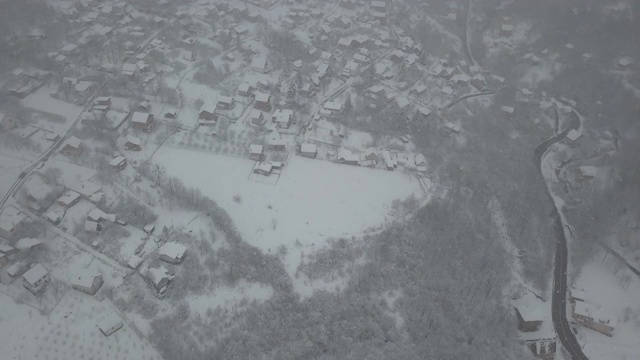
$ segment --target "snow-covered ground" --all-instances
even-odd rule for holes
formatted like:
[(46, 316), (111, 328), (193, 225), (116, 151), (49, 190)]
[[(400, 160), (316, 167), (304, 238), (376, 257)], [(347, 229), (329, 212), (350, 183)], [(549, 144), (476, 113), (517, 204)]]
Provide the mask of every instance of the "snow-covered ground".
[[(275, 185), (269, 185), (249, 180), (254, 164), (249, 160), (169, 148), (162, 148), (153, 158), (154, 162), (165, 167), (168, 174), (182, 179), (186, 185), (198, 188), (215, 201), (229, 213), (246, 241), (256, 246), (266, 253), (275, 253), (282, 244), (287, 248), (285, 262), (288, 272), (293, 276), (303, 254), (323, 246), (329, 237), (357, 236), (369, 228), (381, 225), (393, 218), (390, 214), (392, 200), (404, 199), (413, 194), (420, 198), (422, 191), (415, 177), (399, 172), (390, 172), (309, 159), (293, 156)], [(236, 196), (241, 199), (234, 202)]]
[(124, 327), (107, 338), (99, 331), (98, 324), (106, 315), (116, 313), (114, 307), (106, 301), (100, 302), (96, 299), (74, 290), (69, 290), (49, 315), (42, 315), (39, 311), (15, 302), (12, 298), (0, 293), (0, 344), (3, 359), (134, 359), (161, 359), (157, 351), (130, 326), (127, 321), (123, 321)]
[(610, 255), (605, 256), (601, 254), (582, 268), (578, 277), (574, 280), (573, 287), (580, 290), (584, 290), (585, 298), (591, 303), (601, 306), (601, 310), (611, 315), (613, 320), (617, 322), (612, 338), (580, 326), (577, 338), (584, 347), (585, 354), (592, 359), (640, 359), (640, 346), (638, 346), (638, 333), (640, 333), (640, 306), (638, 302), (640, 298), (640, 278), (622, 266), (614, 256)]

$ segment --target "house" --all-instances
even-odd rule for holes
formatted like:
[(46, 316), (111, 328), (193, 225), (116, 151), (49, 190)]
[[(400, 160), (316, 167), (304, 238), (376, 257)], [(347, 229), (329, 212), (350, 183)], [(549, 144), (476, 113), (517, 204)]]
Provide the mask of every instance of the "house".
[(65, 214), (65, 210), (63, 209), (53, 209), (43, 214), (43, 217), (55, 225), (58, 225), (63, 218)]
[(61, 206), (68, 209), (69, 208), (76, 204), (81, 198), (80, 194), (72, 190), (68, 190), (68, 191), (64, 193), (64, 195), (57, 200), (57, 203)]
[(351, 165), (359, 165), (360, 157), (356, 154), (354, 154), (347, 150), (343, 148), (338, 149), (337, 162), (339, 163)]
[(567, 133), (566, 138), (567, 139), (572, 143), (576, 142), (582, 136), (582, 132), (581, 131), (576, 129), (572, 129)]
[(267, 162), (259, 162), (255, 164), (253, 172), (262, 175), (267, 176), (271, 175), (273, 168), (272, 164)]
[(135, 78), (138, 74), (139, 70), (137, 64), (125, 63), (122, 67), (122, 75), (123, 75), (128, 78), (131, 79)]
[(155, 229), (155, 225), (153, 224), (147, 224), (143, 229), (144, 232), (148, 234), (153, 234), (153, 233)]
[(382, 1), (374, 0), (373, 2), (372, 0), (370, 5), (372, 9), (377, 11), (386, 12), (386, 1)]
[(6, 206), (0, 213), (0, 236), (7, 238), (13, 238), (17, 233), (17, 232), (28, 217), (23, 213), (13, 206)]
[(420, 170), (420, 168), (425, 168), (427, 164), (427, 161), (424, 155), (422, 154), (416, 154), (414, 158), (414, 163), (416, 167)]
[(257, 161), (261, 161), (262, 160), (264, 156), (263, 151), (263, 145), (251, 144), (249, 149), (250, 153), (250, 159)]
[(120, 155), (115, 157), (110, 161), (109, 160), (109, 165), (113, 168), (118, 171), (122, 170), (127, 166), (127, 162), (125, 157)]
[(510, 37), (512, 34), (514, 30), (514, 26), (512, 25), (506, 24), (502, 24), (500, 30), (500, 35), (504, 37)]
[(187, 248), (183, 245), (179, 244), (175, 242), (167, 242), (160, 248), (158, 253), (159, 255), (159, 259), (163, 261), (167, 262), (171, 264), (179, 264), (185, 259), (186, 253)]
[(254, 108), (259, 109), (257, 110), (267, 111), (267, 112), (271, 110), (271, 95), (265, 93), (257, 92), (255, 96), (255, 103)]
[(103, 279), (101, 274), (95, 273), (89, 273), (83, 272), (72, 280), (71, 284), (73, 288), (86, 293), (90, 295), (95, 295), (98, 290), (100, 289), (103, 284)]
[(101, 97), (96, 97), (93, 102), (94, 107), (97, 106), (104, 106), (108, 107), (112, 105), (111, 97), (107, 96), (99, 96)]
[(617, 68), (621, 70), (626, 70), (634, 64), (634, 60), (632, 57), (628, 56), (623, 56), (619, 58), (618, 59), (616, 65)]
[(169, 274), (169, 272), (162, 264), (157, 267), (146, 267), (141, 271), (141, 275), (150, 283), (161, 293), (164, 293), (169, 283), (173, 278), (173, 276)]
[(269, 148), (276, 151), (286, 151), (286, 143), (284, 140), (278, 139), (271, 139), (269, 142)]
[(254, 56), (251, 63), (251, 69), (253, 70), (264, 74), (268, 72), (267, 63), (267, 59), (265, 55), (261, 54)]
[(217, 107), (221, 109), (228, 110), (232, 109), (234, 107), (235, 103), (233, 98), (229, 96), (222, 96), (218, 98), (218, 100)]
[(573, 316), (576, 321), (591, 329), (611, 337), (616, 325), (616, 319), (610, 315), (606, 313), (597, 305), (579, 301), (573, 304)]
[(459, 124), (453, 123), (449, 121), (445, 121), (444, 127), (445, 131), (446, 131), (451, 134), (456, 134), (460, 133), (461, 129), (461, 127)]
[(29, 206), (32, 210), (40, 213), (47, 209), (54, 201), (57, 198), (61, 195), (62, 189), (56, 183), (52, 183), (38, 173), (34, 173), (27, 179), (23, 186)]
[(294, 116), (293, 110), (287, 109), (277, 109), (273, 116), (273, 121), (277, 124), (279, 128), (285, 129), (289, 128), (293, 120)]
[(98, 327), (104, 336), (107, 337), (111, 335), (123, 327), (123, 324), (120, 318), (116, 314), (111, 313), (106, 316), (103, 320), (99, 322)]
[(586, 180), (590, 180), (596, 178), (598, 174), (598, 168), (594, 166), (588, 165), (583, 165), (578, 168), (581, 178)]
[(48, 270), (44, 268), (41, 264), (37, 264), (22, 275), (23, 282), (23, 286), (33, 293), (35, 295), (37, 295), (43, 291), (50, 281), (49, 274)]
[(141, 149), (141, 144), (142, 142), (140, 138), (130, 135), (128, 135), (125, 142), (124, 147), (125, 150), (138, 151), (142, 150)]
[(381, 154), (381, 156), (385, 164), (386, 169), (392, 171), (390, 170), (394, 170), (396, 166), (392, 158), (391, 154), (389, 150), (383, 150)]
[(68, 156), (74, 156), (78, 155), (82, 153), (82, 149), (81, 147), (82, 143), (80, 139), (74, 136), (71, 136), (70, 138), (66, 140), (64, 144), (62, 146), (60, 152), (65, 155)]
[(14, 118), (7, 115), (3, 113), (0, 113), (0, 132), (4, 132), (12, 129), (16, 127), (17, 127), (18, 123)]
[(217, 116), (215, 113), (215, 107), (209, 104), (204, 104), (201, 109), (198, 116), (199, 120), (217, 121)]
[(514, 307), (515, 311), (518, 322), (518, 327), (520, 331), (526, 332), (530, 332), (537, 331), (540, 327), (542, 323), (542, 317), (543, 317), (539, 308), (537, 308), (526, 306), (519, 307)]
[(248, 83), (244, 82), (245, 83), (241, 83), (238, 87), (238, 94), (242, 96), (247, 97), (252, 95), (252, 89), (250, 85)]
[(95, 208), (87, 214), (87, 219), (91, 221), (97, 222), (101, 222), (105, 220), (107, 220), (108, 214), (98, 208)]
[(343, 109), (344, 104), (342, 102), (334, 101), (327, 101), (329, 102), (325, 102), (323, 108), (331, 112), (332, 113), (341, 113)]
[(252, 123), (258, 125), (264, 124), (266, 120), (262, 111), (256, 109), (252, 109), (249, 115), (249, 117)]
[(154, 120), (153, 115), (149, 113), (145, 113), (137, 111), (133, 113), (131, 120), (131, 124), (134, 129), (141, 130), (146, 132), (150, 132), (154, 124)]
[(317, 154), (317, 146), (314, 144), (306, 143), (302, 143), (301, 146), (301, 156), (309, 158), (316, 158)]

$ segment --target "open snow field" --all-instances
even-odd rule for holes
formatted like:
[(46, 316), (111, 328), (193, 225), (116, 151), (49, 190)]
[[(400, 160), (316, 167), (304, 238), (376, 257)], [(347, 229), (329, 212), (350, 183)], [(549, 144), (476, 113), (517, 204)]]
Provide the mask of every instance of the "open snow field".
[(591, 262), (584, 266), (573, 285), (575, 289), (584, 290), (585, 296), (590, 302), (601, 306), (603, 311), (611, 315), (617, 324), (615, 328), (613, 337), (609, 337), (581, 326), (577, 336), (579, 342), (584, 346), (585, 354), (594, 359), (640, 359), (640, 348), (638, 344), (638, 333), (640, 329), (640, 307), (637, 302), (640, 297), (640, 279), (634, 274), (624, 267), (611, 255), (604, 257), (602, 253)]
[(125, 320), (122, 328), (107, 338), (101, 333), (97, 325), (108, 314), (114, 314), (116, 309), (107, 301), (100, 302), (96, 299), (75, 290), (69, 290), (51, 313), (45, 316), (35, 309), (16, 303), (12, 298), (0, 293), (0, 346), (3, 359), (142, 359), (149, 360), (161, 358), (154, 348), (133, 329)]
[[(329, 237), (357, 236), (369, 228), (378, 227), (391, 219), (391, 202), (396, 199), (404, 199), (413, 194), (419, 197), (423, 194), (416, 178), (406, 174), (338, 164), (293, 156), (275, 186), (248, 180), (255, 162), (251, 160), (163, 147), (153, 158), (154, 163), (164, 166), (168, 174), (182, 179), (187, 186), (195, 187), (214, 200), (229, 213), (245, 240), (267, 253), (275, 253), (282, 244), (287, 247), (285, 262), (288, 272), (293, 276), (304, 255), (324, 245)], [(241, 201), (234, 201), (234, 196), (239, 196)]]

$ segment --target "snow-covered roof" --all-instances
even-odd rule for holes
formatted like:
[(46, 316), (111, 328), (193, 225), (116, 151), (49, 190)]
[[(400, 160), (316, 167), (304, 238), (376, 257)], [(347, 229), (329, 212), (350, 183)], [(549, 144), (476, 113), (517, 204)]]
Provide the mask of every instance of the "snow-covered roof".
[(80, 194), (72, 190), (68, 190), (65, 194), (58, 199), (58, 202), (64, 204), (64, 205), (68, 205), (76, 201), (80, 196)]
[(329, 101), (324, 104), (324, 108), (328, 110), (335, 111), (341, 111), (343, 106), (343, 103), (335, 101)]
[(317, 151), (317, 146), (314, 144), (306, 143), (302, 143), (301, 146), (301, 152), (306, 153), (316, 153)]
[(101, 276), (99, 273), (83, 271), (76, 276), (75, 276), (73, 280), (71, 281), (72, 285), (74, 285), (86, 288), (91, 288), (93, 285), (94, 279)]
[(12, 231), (15, 227), (28, 217), (13, 206), (9, 206), (3, 210), (0, 214), (0, 228), (4, 231), (8, 232)]
[(72, 136), (63, 144), (62, 148), (69, 146), (69, 147), (76, 148), (76, 149), (80, 147), (81, 143), (81, 140), (78, 138), (74, 136)]
[(99, 230), (99, 225), (97, 222), (89, 220), (85, 220), (84, 229), (87, 232), (98, 232)]
[(159, 255), (163, 255), (173, 259), (179, 259), (183, 257), (187, 249), (184, 245), (173, 242), (166, 242), (159, 250)]
[(158, 286), (161, 282), (165, 278), (170, 280), (171, 278), (167, 269), (162, 265), (157, 266), (159, 267), (149, 267), (144, 269), (143, 274), (146, 277), (155, 285)]
[(566, 137), (570, 140), (572, 141), (576, 141), (577, 140), (582, 136), (582, 132), (579, 130), (573, 129), (568, 132)]
[(48, 274), (48, 270), (44, 268), (45, 267), (38, 263), (33, 267), (23, 274), (23, 278), (28, 284), (33, 285), (38, 281)]
[(415, 165), (417, 166), (421, 166), (426, 165), (427, 162), (425, 156), (421, 154), (416, 154), (414, 160)]
[(17, 249), (22, 250), (27, 250), (42, 243), (43, 242), (39, 240), (34, 238), (25, 238), (18, 240), (15, 245)]
[(613, 316), (604, 310), (599, 306), (594, 304), (590, 304), (585, 302), (578, 301), (575, 305), (574, 314), (592, 319), (592, 321), (600, 323), (608, 326), (615, 329), (617, 322), (617, 318)]
[(262, 154), (263, 152), (263, 145), (251, 144), (249, 148), (251, 154)]
[(255, 97), (255, 101), (258, 102), (269, 102), (270, 100), (270, 94), (268, 94), (260, 92), (256, 92)]
[(218, 102), (224, 104), (232, 104), (234, 100), (232, 97), (228, 96), (222, 96), (218, 97)]
[(97, 208), (94, 208), (87, 216), (89, 220), (98, 221), (105, 220), (107, 216), (107, 214), (101, 210)]
[(139, 112), (134, 112), (134, 113), (131, 120), (132, 122), (133, 123), (146, 124), (151, 114), (147, 113)]
[(255, 169), (263, 171), (267, 173), (271, 173), (273, 167), (271, 163), (265, 162), (260, 162), (255, 165)]
[(115, 156), (108, 164), (114, 167), (118, 166), (127, 160), (126, 159), (124, 156)]
[(141, 140), (140, 138), (130, 135), (126, 137), (126, 142), (134, 145), (141, 146), (142, 141)]

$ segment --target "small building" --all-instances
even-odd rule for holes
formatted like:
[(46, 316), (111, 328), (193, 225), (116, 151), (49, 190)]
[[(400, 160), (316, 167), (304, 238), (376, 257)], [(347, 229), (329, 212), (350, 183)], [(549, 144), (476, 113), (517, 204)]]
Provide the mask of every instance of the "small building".
[(520, 307), (514, 307), (515, 311), (518, 322), (518, 327), (520, 331), (526, 332), (530, 332), (537, 331), (540, 327), (542, 323), (542, 316), (539, 309), (525, 306)]
[(187, 248), (183, 245), (179, 244), (175, 242), (166, 242), (159, 250), (159, 259), (168, 263), (175, 264), (179, 264), (185, 259), (186, 253)]
[(545, 339), (526, 340), (526, 345), (531, 351), (533, 355), (537, 358), (547, 360), (554, 360), (557, 346), (556, 342), (557, 342), (556, 338), (549, 338)]
[(3, 253), (0, 253), (0, 268), (4, 268), (8, 263), (9, 261), (8, 256)]
[(61, 206), (68, 209), (69, 208), (76, 204), (81, 198), (80, 194), (72, 190), (68, 190), (66, 193), (57, 200), (57, 203)]
[(272, 164), (267, 162), (259, 162), (255, 164), (253, 171), (254, 173), (262, 175), (267, 176), (271, 175), (273, 168)]
[(12, 129), (16, 127), (17, 127), (18, 123), (14, 118), (7, 115), (3, 113), (0, 113), (0, 132), (4, 132)]
[(124, 149), (126, 150), (135, 151), (140, 151), (141, 149), (142, 140), (140, 138), (131, 135), (127, 136), (126, 141), (124, 145)]
[(502, 112), (506, 114), (509, 118), (510, 117), (514, 114), (515, 108), (510, 106), (501, 106), (501, 108)]
[(218, 100), (217, 107), (221, 109), (228, 110), (232, 109), (235, 105), (233, 97), (227, 96), (222, 96), (218, 98)]
[(88, 220), (85, 220), (84, 228), (85, 232), (92, 233), (97, 233), (101, 231), (102, 229), (102, 224), (98, 222), (90, 220), (86, 219)]
[(22, 275), (23, 282), (23, 286), (33, 293), (35, 295), (37, 295), (43, 291), (45, 287), (49, 284), (50, 280), (48, 270), (44, 268), (41, 264), (37, 264)]
[(255, 103), (254, 108), (267, 112), (271, 110), (271, 95), (269, 94), (264, 93), (260, 92), (257, 92), (255, 96)]
[(86, 293), (90, 295), (95, 295), (98, 290), (100, 289), (103, 284), (103, 280), (102, 275), (95, 273), (85, 273), (83, 272), (73, 279), (71, 283), (73, 288)]
[(111, 97), (107, 96), (99, 96), (101, 97), (96, 97), (94, 101), (93, 100), (93, 105), (98, 106), (106, 106), (108, 107), (112, 105), (112, 102)]
[(266, 56), (262, 54), (259, 54), (253, 57), (251, 64), (251, 69), (253, 70), (264, 74), (268, 72), (267, 64), (267, 60)]
[(153, 127), (154, 123), (154, 118), (152, 114), (148, 113), (138, 112), (134, 112), (131, 120), (131, 124), (133, 128), (141, 131), (150, 132)]
[(512, 34), (514, 30), (514, 26), (509, 24), (502, 24), (500, 30), (500, 35), (504, 37), (510, 37)]
[(64, 144), (62, 146), (60, 152), (65, 155), (68, 156), (74, 156), (78, 155), (82, 153), (82, 146), (81, 148), (82, 143), (80, 139), (74, 136), (71, 136), (70, 138), (66, 140)]
[(87, 214), (87, 219), (94, 222), (101, 222), (106, 220), (110, 216), (98, 208), (95, 208)]
[(616, 319), (602, 311), (599, 306), (580, 301), (573, 304), (573, 316), (576, 321), (589, 328), (611, 337), (616, 325)]
[(14, 263), (6, 269), (6, 272), (12, 279), (16, 279), (24, 274), (29, 269), (25, 261), (21, 260)]
[(111, 335), (123, 327), (122, 320), (116, 315), (112, 313), (107, 315), (103, 320), (99, 322), (98, 327), (104, 336), (107, 337)]
[(581, 178), (585, 180), (590, 180), (596, 178), (598, 173), (598, 168), (594, 166), (590, 165), (583, 165), (578, 168), (580, 175)]
[(109, 161), (109, 165), (116, 170), (119, 171), (123, 170), (127, 165), (126, 157), (122, 156), (116, 156), (111, 160)]
[(301, 156), (309, 158), (316, 158), (317, 154), (317, 146), (314, 144), (306, 143), (302, 143), (301, 146)]
[(155, 225), (153, 224), (147, 224), (143, 229), (144, 232), (148, 234), (153, 234), (153, 233), (155, 229)]
[(634, 60), (632, 57), (628, 56), (623, 56), (619, 58), (618, 59), (616, 65), (617, 68), (621, 70), (625, 70), (632, 66), (634, 64)]
[(377, 11), (386, 12), (386, 1), (374, 0), (375, 1), (371, 1), (371, 8)]
[(573, 143), (577, 141), (582, 137), (582, 132), (578, 130), (574, 129), (572, 129), (567, 133), (566, 138), (567, 139), (572, 143)]
[(252, 144), (251, 144), (249, 149), (250, 153), (250, 159), (257, 161), (261, 161), (262, 160), (264, 156), (264, 152), (263, 147), (262, 145)]
[(18, 251), (17, 249), (9, 245), (4, 243), (0, 243), (0, 254), (2, 254), (8, 257), (9, 256), (11, 256), (17, 253)]

